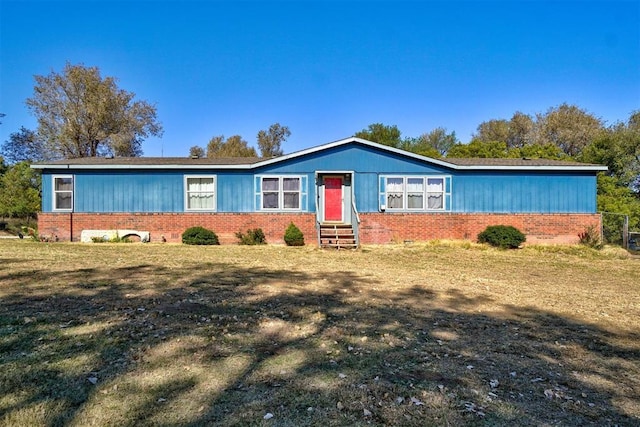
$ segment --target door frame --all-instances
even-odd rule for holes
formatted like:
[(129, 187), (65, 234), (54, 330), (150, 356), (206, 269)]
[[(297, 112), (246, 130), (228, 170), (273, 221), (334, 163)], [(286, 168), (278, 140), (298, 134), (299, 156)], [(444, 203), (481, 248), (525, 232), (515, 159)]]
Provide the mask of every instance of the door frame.
[(321, 223), (327, 222), (325, 219), (325, 191), (324, 178), (328, 177), (341, 178), (342, 180), (342, 213), (340, 222), (336, 220), (328, 221), (334, 223), (351, 223), (351, 204), (354, 199), (353, 189), (354, 177), (354, 171), (348, 171), (336, 170), (334, 171), (316, 171), (316, 211), (317, 221)]

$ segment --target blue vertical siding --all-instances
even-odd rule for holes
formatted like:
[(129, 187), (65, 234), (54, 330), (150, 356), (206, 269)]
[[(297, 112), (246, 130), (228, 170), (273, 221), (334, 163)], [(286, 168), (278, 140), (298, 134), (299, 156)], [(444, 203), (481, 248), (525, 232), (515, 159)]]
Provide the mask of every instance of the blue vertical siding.
[(360, 173), (378, 173), (387, 174), (401, 172), (408, 173), (450, 173), (446, 168), (436, 165), (425, 163), (415, 159), (398, 154), (386, 152), (381, 152), (370, 147), (358, 145), (350, 145), (336, 147), (307, 155), (302, 158), (294, 158), (259, 169), (256, 173), (303, 173), (317, 171), (354, 171)]
[(378, 174), (369, 172), (367, 173), (357, 173), (354, 179), (355, 189), (355, 201), (358, 212), (377, 212), (379, 209), (379, 193)]
[(183, 211), (184, 206), (183, 187), (183, 172), (154, 172), (150, 171), (99, 173), (82, 171), (75, 173), (75, 212), (178, 212)]
[(217, 212), (250, 212), (254, 211), (254, 175), (251, 173), (232, 173), (226, 172), (217, 174)]
[(318, 196), (318, 189), (316, 183), (315, 171), (307, 174), (307, 192), (306, 207), (308, 212), (316, 212), (316, 204)]
[(596, 175), (568, 173), (503, 172), (503, 173), (494, 172), (488, 173), (468, 172), (458, 174), (453, 176), (452, 203), (452, 211), (457, 212), (486, 212), (509, 213), (527, 212), (532, 213), (592, 213), (596, 211)]
[[(302, 175), (301, 211), (314, 212), (318, 195), (315, 179), (316, 172), (342, 171), (355, 173), (352, 182), (356, 206), (359, 212), (378, 212), (380, 204), (384, 202), (384, 189), (380, 177), (384, 175), (446, 176), (447, 191), (446, 210), (454, 212), (539, 213), (592, 213), (596, 211), (596, 172), (565, 171), (559, 172), (510, 171), (459, 171), (360, 144), (346, 144), (250, 170), (168, 170), (156, 169), (134, 170), (64, 170), (59, 173), (75, 176), (74, 208), (75, 212), (184, 212), (185, 194), (184, 175), (216, 175), (216, 207), (218, 212), (253, 212), (259, 210), (259, 183), (255, 183), (257, 175)], [(53, 170), (43, 170), (42, 207), (44, 212), (52, 212), (52, 175), (59, 174)]]
[[(217, 212), (254, 212), (253, 195), (253, 174), (199, 170), (161, 171), (145, 170), (136, 172), (132, 171), (119, 173), (75, 171), (75, 212), (185, 212), (185, 196), (184, 179), (185, 175), (216, 175), (217, 205)], [(43, 204), (43, 210), (51, 211), (51, 193), (47, 195), (43, 192), (43, 199), (48, 201), (48, 205)]]
[(52, 203), (53, 203), (52, 175), (48, 173), (42, 173), (42, 183), (41, 181), (42, 188), (42, 212), (51, 212), (53, 209)]
[[(75, 212), (185, 212), (185, 196), (184, 179), (185, 175), (216, 175), (217, 204), (217, 212), (255, 212), (253, 173), (241, 173), (224, 171), (202, 170), (155, 171), (151, 170), (119, 172), (96, 172), (81, 170), (69, 172), (75, 177)], [(50, 212), (52, 207), (51, 175), (43, 173), (43, 211)], [(315, 193), (310, 191), (309, 182), (314, 183), (305, 175), (302, 201), (303, 211)]]

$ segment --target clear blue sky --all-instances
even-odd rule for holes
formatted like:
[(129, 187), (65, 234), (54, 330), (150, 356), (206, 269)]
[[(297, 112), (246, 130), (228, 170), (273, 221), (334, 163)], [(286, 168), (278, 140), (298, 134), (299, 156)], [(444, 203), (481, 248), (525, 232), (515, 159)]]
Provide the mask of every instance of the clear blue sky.
[(66, 62), (99, 67), (103, 76), (116, 76), (120, 87), (153, 104), (164, 127), (164, 137), (146, 140), (143, 146), (145, 156), (186, 156), (191, 145), (205, 146), (213, 135), (240, 135), (255, 147), (257, 132), (276, 122), (290, 127), (292, 135), (282, 148), (288, 153), (347, 137), (375, 122), (398, 126), (404, 136), (416, 136), (442, 126), (466, 143), (481, 121), (511, 117), (515, 111), (536, 114), (565, 102), (575, 104), (609, 123), (627, 120), (631, 112), (640, 108), (640, 1), (508, 1), (434, 2), (335, 1), (237, 2), (209, 1), (0, 1), (1, 84), (0, 111), (6, 114), (0, 126), (0, 143), (22, 126), (35, 130), (36, 122), (25, 106), (25, 99), (33, 94), (34, 76), (62, 70)]

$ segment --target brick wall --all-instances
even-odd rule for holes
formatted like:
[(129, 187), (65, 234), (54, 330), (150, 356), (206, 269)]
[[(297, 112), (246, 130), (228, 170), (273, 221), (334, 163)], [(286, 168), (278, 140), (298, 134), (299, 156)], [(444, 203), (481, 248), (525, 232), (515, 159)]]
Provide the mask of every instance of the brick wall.
[(221, 244), (237, 243), (236, 232), (261, 227), (269, 243), (284, 243), (284, 233), (291, 221), (304, 233), (306, 243), (316, 243), (315, 213), (300, 214), (280, 213), (146, 213), (75, 213), (71, 214), (51, 213), (40, 213), (38, 217), (39, 235), (46, 237), (57, 236), (60, 241), (68, 241), (72, 235), (74, 241), (80, 241), (81, 230), (101, 230), (126, 229), (150, 232), (151, 242), (160, 242), (163, 236), (169, 242), (181, 242), (181, 235), (188, 227), (201, 226), (213, 230), (218, 236)]
[(400, 242), (406, 240), (425, 241), (437, 239), (457, 239), (476, 240), (478, 234), (490, 225), (510, 225), (515, 227), (527, 236), (527, 243), (573, 244), (579, 241), (578, 235), (592, 225), (600, 229), (601, 225), (601, 216), (597, 214), (498, 214), (476, 213), (443, 213), (417, 214), (395, 213), (370, 213), (361, 215), (360, 236), (362, 244)]
[[(39, 234), (45, 237), (57, 236), (61, 241), (69, 241), (72, 235), (74, 241), (79, 241), (82, 230), (99, 229), (105, 230), (120, 229), (130, 229), (150, 232), (152, 242), (161, 241), (163, 236), (169, 242), (180, 242), (182, 233), (189, 227), (202, 226), (216, 232), (222, 244), (237, 243), (235, 232), (254, 228), (262, 228), (269, 243), (283, 243), (284, 230), (293, 221), (302, 231), (308, 244), (316, 244), (315, 213), (154, 213), (41, 213), (38, 218)], [(437, 239), (457, 239), (476, 240), (478, 234), (490, 225), (512, 225), (527, 235), (527, 243), (542, 243), (569, 244), (578, 242), (578, 235), (591, 225), (600, 228), (601, 218), (599, 214), (483, 214), (440, 213), (418, 214), (396, 213), (361, 213), (360, 238), (362, 244), (383, 244), (407, 240), (422, 241)]]

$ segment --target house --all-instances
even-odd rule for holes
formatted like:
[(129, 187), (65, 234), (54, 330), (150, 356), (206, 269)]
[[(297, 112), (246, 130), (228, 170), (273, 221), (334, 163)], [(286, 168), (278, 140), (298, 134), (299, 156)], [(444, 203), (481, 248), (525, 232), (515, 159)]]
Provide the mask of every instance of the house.
[(601, 217), (596, 212), (596, 175), (605, 166), (559, 161), (524, 159), (434, 159), (353, 137), (270, 159), (248, 158), (79, 158), (35, 164), (33, 168), (42, 169), (42, 212), (38, 217), (39, 234), (63, 240), (79, 241), (84, 230), (135, 230), (147, 232), (149, 241), (179, 242), (184, 229), (198, 225), (214, 230), (223, 244), (237, 242), (236, 232), (261, 227), (270, 243), (283, 243), (284, 230), (292, 221), (301, 229), (307, 242), (331, 246), (362, 243), (367, 244), (440, 239), (474, 239), (489, 225), (513, 225), (527, 235), (528, 243), (573, 243), (578, 241), (578, 235), (590, 226), (600, 227)]

